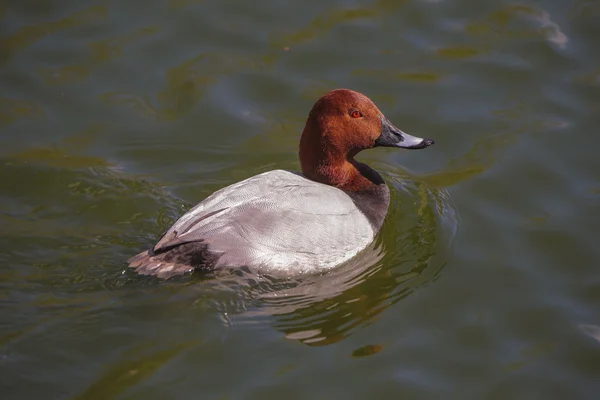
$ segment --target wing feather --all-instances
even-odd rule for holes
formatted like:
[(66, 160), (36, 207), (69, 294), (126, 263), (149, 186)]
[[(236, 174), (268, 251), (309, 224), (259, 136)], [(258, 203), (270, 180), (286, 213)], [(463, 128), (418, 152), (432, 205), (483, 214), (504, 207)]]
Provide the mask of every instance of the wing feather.
[(184, 243), (205, 242), (209, 247), (210, 251), (220, 255), (219, 263), (232, 266), (244, 264), (269, 265), (283, 268), (293, 264), (314, 264), (316, 255), (320, 257), (319, 263), (327, 265), (338, 262), (342, 258), (349, 258), (373, 241), (374, 234), (366, 218), (357, 208), (350, 197), (339, 189), (312, 181), (288, 171), (276, 170), (255, 176), (217, 191), (186, 213), (166, 232), (153, 249), (157, 254)]

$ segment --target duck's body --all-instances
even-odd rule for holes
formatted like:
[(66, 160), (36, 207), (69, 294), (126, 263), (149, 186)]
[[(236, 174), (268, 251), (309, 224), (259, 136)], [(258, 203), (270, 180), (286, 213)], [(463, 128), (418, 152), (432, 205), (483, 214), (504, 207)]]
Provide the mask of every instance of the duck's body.
[[(140, 253), (129, 260), (130, 266), (142, 274), (168, 277), (197, 269), (234, 268), (245, 266), (269, 272), (292, 274), (323, 271), (334, 267), (352, 258), (372, 242), (383, 224), (389, 205), (389, 191), (380, 175), (368, 166), (354, 160), (352, 156), (362, 149), (378, 145), (391, 146), (408, 140), (402, 148), (423, 148), (434, 142), (406, 135), (388, 122), (372, 102), (359, 93), (346, 90), (336, 90), (323, 97), (313, 107), (301, 140), (300, 157), (304, 174), (278, 170), (263, 173), (226, 187), (214, 193), (187, 212), (169, 229), (151, 250)], [(345, 115), (349, 112), (352, 119), (371, 117), (370, 125), (363, 124), (355, 134), (347, 127), (339, 133), (332, 121), (336, 122), (331, 114), (339, 109)], [(366, 129), (379, 122), (376, 134)], [(360, 117), (352, 113), (362, 106)], [(324, 113), (331, 118), (321, 118)], [(335, 113), (336, 118), (344, 117)]]
[[(177, 221), (164, 235), (150, 252), (144, 252), (130, 260), (132, 266), (137, 266), (137, 272), (165, 277), (189, 271), (195, 268), (250, 267), (255, 269), (286, 273), (292, 271), (299, 273), (323, 271), (347, 261), (370, 244), (381, 227), (389, 201), (389, 192), (385, 184), (381, 184), (378, 191), (353, 198), (340, 189), (310, 180), (301, 175), (281, 170), (275, 170), (257, 175), (219, 190), (194, 207)], [(379, 212), (369, 212), (374, 204), (380, 204)]]

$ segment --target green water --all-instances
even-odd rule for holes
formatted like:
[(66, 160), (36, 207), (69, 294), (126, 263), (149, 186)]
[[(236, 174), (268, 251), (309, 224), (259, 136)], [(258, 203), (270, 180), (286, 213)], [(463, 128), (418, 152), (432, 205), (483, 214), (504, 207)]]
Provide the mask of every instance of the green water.
[[(4, 399), (441, 399), (597, 399), (600, 391), (600, 134), (600, 3), (596, 1), (529, 0), (279, 1), (22, 1), (7, 0), (0, 7), (0, 388)], [(284, 281), (263, 277), (193, 275), (165, 282), (126, 271), (125, 259), (152, 244), (182, 213), (216, 189), (273, 168), (299, 169), (296, 146), (309, 108), (322, 93), (337, 87), (353, 88), (370, 96), (392, 122), (409, 133), (435, 139), (436, 145), (423, 151), (368, 150), (358, 157), (380, 171), (391, 188), (393, 203), (381, 236), (359, 259), (328, 274)]]

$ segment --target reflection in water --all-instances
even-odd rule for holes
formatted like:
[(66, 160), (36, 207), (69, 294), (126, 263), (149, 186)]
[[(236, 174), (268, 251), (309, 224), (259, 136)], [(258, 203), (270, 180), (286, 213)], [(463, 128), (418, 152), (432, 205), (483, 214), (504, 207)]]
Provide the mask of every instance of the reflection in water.
[(323, 12), (305, 26), (291, 33), (282, 35), (271, 35), (271, 45), (276, 48), (287, 48), (313, 40), (318, 38), (322, 38), (339, 25), (350, 22), (365, 19), (373, 20), (383, 15), (394, 11), (404, 6), (408, 2), (405, 0), (380, 0), (371, 5), (365, 5), (360, 7), (348, 8), (330, 8)]
[(430, 185), (439, 188), (449, 187), (470, 179), (484, 172), (490, 168), (501, 152), (515, 142), (517, 134), (521, 130), (513, 130), (493, 136), (487, 136), (476, 141), (471, 148), (457, 158), (451, 159), (443, 170), (434, 172), (421, 178)]
[(268, 61), (257, 61), (237, 55), (212, 52), (207, 52), (196, 56), (169, 70), (166, 77), (166, 87), (155, 96), (158, 106), (154, 107), (151, 95), (139, 95), (120, 92), (108, 92), (102, 96), (104, 100), (110, 103), (132, 109), (139, 115), (155, 118), (160, 121), (171, 121), (176, 120), (192, 112), (207, 90), (221, 79), (242, 70), (247, 71), (264, 67), (275, 62), (275, 58)]
[(332, 10), (328, 13), (321, 15), (312, 21), (305, 27), (293, 33), (272, 39), (271, 44), (276, 47), (280, 47), (292, 45), (297, 45), (310, 40), (324, 36), (326, 34), (339, 24), (349, 22), (355, 20), (367, 18), (372, 18), (377, 15), (374, 9), (361, 8), (357, 9), (352, 9)]
[(555, 348), (556, 344), (549, 342), (541, 342), (530, 347), (525, 348), (521, 350), (518, 359), (503, 366), (503, 369), (507, 372), (514, 372), (519, 371), (527, 367), (533, 362), (543, 356), (545, 356), (552, 352)]
[(460, 46), (454, 46), (450, 47), (446, 47), (440, 48), (436, 51), (438, 55), (445, 58), (454, 59), (464, 59), (474, 57), (482, 54), (490, 50), (488, 48), (484, 49), (479, 49), (474, 47)]
[(97, 137), (102, 134), (104, 127), (100, 124), (93, 124), (84, 130), (62, 140), (57, 144), (51, 146), (33, 147), (19, 153), (8, 156), (11, 163), (22, 164), (36, 164), (54, 167), (73, 169), (98, 166), (110, 166), (109, 162), (103, 158), (84, 155), (94, 143)]
[(600, 326), (596, 325), (586, 324), (581, 324), (579, 327), (583, 332), (600, 343)]
[(189, 293), (179, 293), (184, 298), (195, 297), (194, 304), (205, 306), (207, 302), (219, 311), (228, 325), (242, 324), (253, 325), (265, 320), (269, 321), (288, 338), (313, 346), (322, 346), (337, 342), (347, 337), (358, 327), (370, 324), (387, 308), (412, 293), (420, 287), (436, 279), (445, 265), (449, 246), (457, 228), (457, 216), (448, 194), (442, 190), (432, 190), (422, 183), (403, 181), (404, 177), (389, 175), (385, 177), (392, 190), (392, 204), (383, 232), (374, 243), (355, 258), (327, 273), (283, 279), (270, 276), (261, 276), (252, 271), (235, 271), (234, 275), (225, 273), (207, 277), (198, 277), (201, 281), (185, 289)]
[(92, 43), (89, 46), (91, 53), (88, 57), (76, 64), (62, 67), (40, 67), (38, 71), (47, 84), (63, 84), (72, 83), (87, 78), (93, 69), (97, 69), (100, 65), (122, 55), (124, 47), (138, 42), (157, 33), (159, 28), (152, 26), (148, 26), (129, 33)]
[(202, 3), (204, 0), (169, 0), (168, 3), (169, 7), (173, 9), (186, 8), (184, 7), (190, 6), (196, 4)]
[[(331, 8), (303, 27), (286, 34), (271, 35), (271, 49), (258, 57), (248, 57), (233, 53), (213, 52), (202, 53), (169, 70), (166, 77), (167, 83), (165, 88), (155, 95), (118, 92), (107, 92), (101, 97), (107, 102), (131, 109), (141, 116), (151, 117), (161, 121), (171, 121), (176, 120), (192, 112), (207, 90), (224, 78), (241, 71), (264, 70), (277, 64), (283, 52), (289, 51), (290, 47), (323, 37), (336, 27), (342, 24), (361, 19), (372, 19), (384, 13), (392, 11), (402, 6), (406, 2), (381, 0), (368, 8)], [(158, 31), (157, 27), (146, 27), (136, 32), (92, 45), (94, 56), (85, 64), (60, 68), (55, 70), (41, 70), (47, 80), (62, 83), (87, 77), (91, 69), (99, 62), (105, 61), (120, 54), (124, 45), (137, 41)], [(402, 73), (393, 72), (395, 79), (429, 83), (438, 81), (443, 77), (436, 72), (407, 71)], [(310, 96), (311, 100), (338, 84), (332, 81), (325, 86), (313, 91)], [(171, 8), (185, 7), (197, 1), (193, 0), (176, 0), (169, 3)], [(377, 75), (381, 71), (372, 71)]]
[(352, 353), (352, 357), (358, 358), (359, 357), (364, 357), (379, 353), (379, 352), (383, 350), (383, 346), (381, 345), (367, 345), (353, 351)]
[(196, 340), (177, 344), (162, 350), (156, 350), (165, 345), (162, 343), (144, 343), (122, 354), (119, 361), (109, 366), (104, 373), (97, 378), (84, 392), (72, 399), (112, 399), (128, 389), (135, 386), (146, 379), (151, 376), (159, 369), (186, 350), (200, 344), (201, 341)]
[(0, 128), (11, 124), (17, 120), (23, 118), (30, 118), (43, 119), (45, 115), (43, 108), (32, 101), (26, 100), (21, 100), (5, 98), (0, 98)]
[[(470, 24), (467, 28), (467, 33), (482, 35), (499, 35), (511, 38), (537, 38), (542, 37), (562, 48), (566, 46), (568, 38), (557, 24), (552, 20), (550, 15), (547, 11), (530, 6), (520, 5), (505, 5), (498, 10), (490, 14), (485, 22)], [(530, 27), (532, 21), (535, 26)]]
[(44, 37), (61, 31), (67, 29), (85, 25), (92, 25), (105, 20), (107, 15), (107, 7), (103, 5), (101, 6), (93, 6), (64, 18), (54, 21), (45, 22), (34, 25), (23, 26), (12, 35), (0, 38), (0, 61), (6, 61), (16, 52), (24, 49)]
[(491, 114), (501, 122), (501, 127), (498, 132), (492, 135), (487, 135), (474, 141), (473, 145), (463, 154), (450, 160), (444, 168), (421, 177), (424, 182), (433, 187), (440, 188), (447, 188), (472, 178), (490, 169), (502, 153), (519, 142), (523, 136), (528, 135), (533, 136), (541, 132), (545, 133), (552, 129), (564, 128), (566, 123), (553, 117), (551, 119), (538, 117), (530, 105), (517, 101), (516, 103), (501, 109), (492, 110)]
[(352, 72), (353, 76), (370, 77), (377, 77), (389, 80), (401, 80), (419, 83), (437, 83), (444, 78), (444, 75), (440, 73), (432, 71), (412, 71), (398, 72), (395, 70), (371, 69), (357, 69)]
[(221, 76), (231, 73), (235, 69), (245, 64), (239, 57), (232, 57), (219, 53), (204, 53), (185, 62), (177, 67), (170, 69), (167, 75), (167, 87), (157, 97), (162, 106), (161, 109), (161, 119), (168, 120), (174, 120), (190, 112), (196, 104), (201, 98), (208, 87), (216, 83)]
[[(372, 276), (377, 274), (382, 268), (381, 260), (384, 254), (380, 245), (373, 244), (354, 259), (326, 274), (295, 279), (274, 285), (274, 290), (257, 295), (261, 302), (261, 307), (257, 310), (249, 310), (244, 316), (244, 320), (260, 315), (271, 315), (276, 316), (275, 328), (282, 331), (288, 339), (295, 339), (307, 344), (325, 345), (336, 342), (347, 336), (347, 332), (361, 322), (359, 316), (352, 318), (353, 314), (363, 315), (368, 313), (369, 296), (366, 291), (367, 287), (362, 285)], [(369, 316), (374, 317), (379, 311)]]

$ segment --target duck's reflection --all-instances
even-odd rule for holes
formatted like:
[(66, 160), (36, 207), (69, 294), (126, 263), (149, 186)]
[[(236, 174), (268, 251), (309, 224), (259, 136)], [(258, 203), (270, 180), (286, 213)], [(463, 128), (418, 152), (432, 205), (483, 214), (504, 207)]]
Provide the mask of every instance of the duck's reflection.
[(346, 332), (354, 326), (355, 315), (364, 313), (365, 300), (369, 295), (361, 289), (361, 285), (368, 281), (370, 276), (381, 272), (384, 253), (380, 244), (373, 244), (347, 263), (325, 274), (295, 279), (287, 282), (274, 290), (258, 295), (264, 305), (260, 309), (246, 311), (244, 318), (250, 318), (260, 315), (271, 315), (276, 317), (274, 325), (290, 339), (295, 339), (307, 344), (319, 344), (323, 345), (339, 341), (344, 337)]

